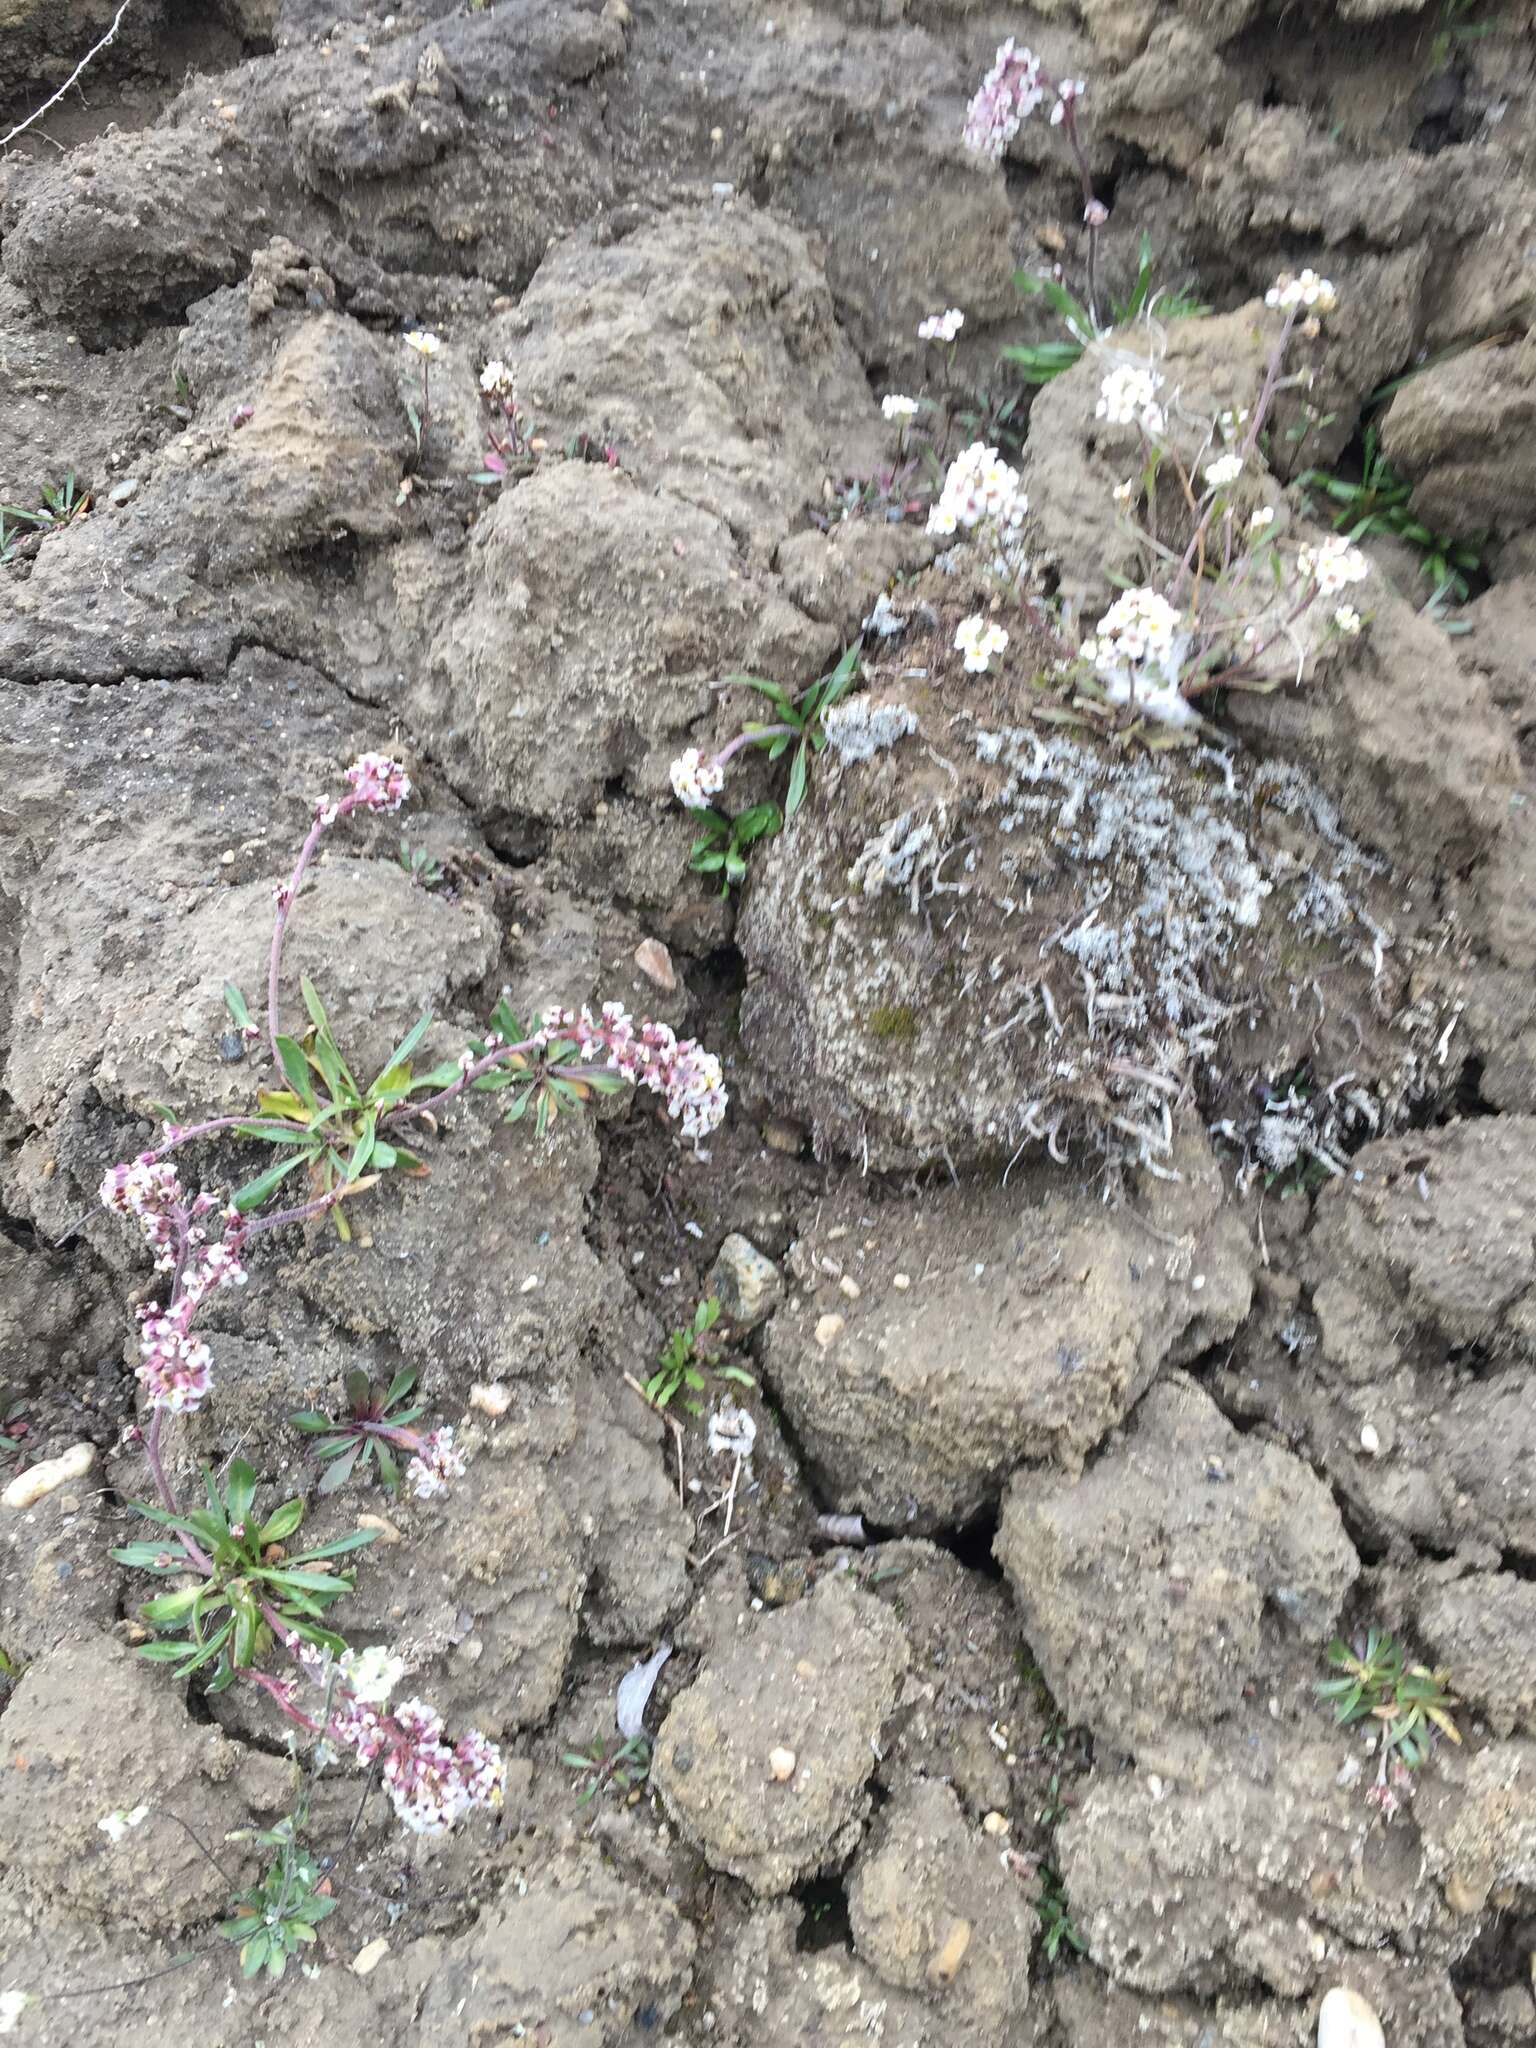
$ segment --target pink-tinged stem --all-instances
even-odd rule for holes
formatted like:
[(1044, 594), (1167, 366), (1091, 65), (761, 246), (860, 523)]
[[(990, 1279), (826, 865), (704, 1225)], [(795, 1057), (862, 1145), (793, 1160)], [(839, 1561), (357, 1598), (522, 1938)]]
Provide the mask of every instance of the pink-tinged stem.
[(462, 1071), (459, 1078), (442, 1090), (419, 1103), (403, 1103), (378, 1121), (381, 1128), (425, 1115), (432, 1115), (458, 1097), (469, 1084), (511, 1057), (534, 1049), (540, 1040), (530, 1039), (496, 1048)]
[[(1069, 99), (1065, 105), (1062, 124), (1078, 167), (1086, 217), (1093, 205), (1095, 198), (1090, 170), (1077, 129), (1075, 101)], [(1087, 291), (1089, 315), (1096, 332), (1099, 328), (1096, 276), (1099, 229), (1090, 216), (1086, 221), (1088, 228)]]
[(738, 735), (716, 754), (708, 765), (721, 769), (744, 747), (801, 731), (800, 727), (783, 723), (749, 729)]
[(354, 793), (336, 802), (334, 806), (327, 802), (321, 804), (302, 847), (289, 883), (278, 896), (269, 961), (268, 988), (268, 1040), (274, 1063), (280, 1073), (283, 1069), (277, 1043), (280, 1032), (279, 979), (286, 926), (310, 862), (325, 832), (357, 806), (361, 799)]
[(151, 1161), (157, 1161), (187, 1142), (221, 1131), (267, 1121), (259, 1113), (212, 1118), (194, 1125), (173, 1127), (173, 1133), (147, 1155)]
[(242, 1244), (269, 1231), (290, 1224), (309, 1220), (328, 1211), (344, 1199), (352, 1183), (347, 1183), (332, 1189), (327, 1193), (304, 1203), (259, 1218), (251, 1223), (238, 1225), (238, 1237)]

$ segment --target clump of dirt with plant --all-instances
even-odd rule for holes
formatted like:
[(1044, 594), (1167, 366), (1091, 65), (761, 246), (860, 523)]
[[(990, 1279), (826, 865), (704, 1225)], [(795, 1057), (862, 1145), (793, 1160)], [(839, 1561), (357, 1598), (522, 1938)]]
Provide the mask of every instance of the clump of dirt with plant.
[(1528, 0), (978, 10), (946, 0), (674, 7), (637, 1), (12, 0), (0, 8), (0, 679), (6, 717), (0, 945), (0, 2030), (24, 2042), (901, 2044), (901, 2048), (1511, 2048), (1536, 2036), (1536, 282), (1536, 22)]

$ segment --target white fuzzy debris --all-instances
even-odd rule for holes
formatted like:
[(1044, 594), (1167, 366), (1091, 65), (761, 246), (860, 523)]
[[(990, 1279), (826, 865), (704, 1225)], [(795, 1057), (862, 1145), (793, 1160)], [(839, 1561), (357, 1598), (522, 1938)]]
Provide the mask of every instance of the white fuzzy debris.
[(918, 731), (918, 717), (907, 705), (900, 703), (872, 705), (867, 695), (859, 694), (833, 707), (825, 716), (823, 723), (829, 742), (842, 760), (861, 763)]
[(619, 1731), (628, 1741), (642, 1734), (644, 1714), (661, 1670), (672, 1654), (672, 1645), (664, 1641), (650, 1659), (638, 1662), (629, 1669), (618, 1684), (616, 1706), (616, 1723)]
[(149, 1816), (150, 1808), (146, 1805), (140, 1805), (131, 1810), (118, 1809), (101, 1817), (96, 1825), (114, 1843), (120, 1843), (130, 1831), (138, 1827)]

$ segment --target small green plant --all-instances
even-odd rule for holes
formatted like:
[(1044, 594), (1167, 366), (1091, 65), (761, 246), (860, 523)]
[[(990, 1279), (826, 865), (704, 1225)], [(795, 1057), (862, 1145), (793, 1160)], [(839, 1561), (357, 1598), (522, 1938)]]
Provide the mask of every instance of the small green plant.
[(1040, 1869), (1041, 1889), (1036, 1908), (1039, 1918), (1042, 1944), (1047, 1961), (1055, 1962), (1063, 1946), (1078, 1954), (1086, 1953), (1087, 1943), (1075, 1926), (1060, 1875), (1051, 1865), (1042, 1864)]
[(399, 844), (399, 861), (402, 868), (416, 885), (430, 891), (440, 885), (444, 878), (443, 866), (424, 848), (413, 848), (406, 837), (402, 837)]
[(1432, 76), (1448, 68), (1453, 57), (1467, 44), (1484, 39), (1496, 33), (1499, 25), (1496, 20), (1468, 20), (1480, 0), (1442, 0), (1434, 35), (1430, 44), (1426, 62), (1426, 75)]
[(1462, 1739), (1449, 1710), (1458, 1702), (1446, 1687), (1450, 1671), (1414, 1663), (1392, 1635), (1372, 1627), (1361, 1644), (1336, 1639), (1326, 1655), (1337, 1676), (1317, 1682), (1317, 1695), (1333, 1707), (1335, 1723), (1346, 1726), (1370, 1720), (1378, 1736), (1378, 1773), (1371, 1797), (1389, 1815), (1397, 1810), (1398, 1794), (1408, 1788), (1409, 1775), (1427, 1762), (1436, 1730), (1458, 1746)]
[(261, 1880), (232, 1900), (233, 1916), (219, 1925), (219, 1934), (238, 1944), (242, 1975), (252, 1979), (265, 1969), (270, 1979), (282, 1978), (289, 1962), (298, 1958), (316, 1938), (316, 1928), (335, 1908), (337, 1899), (320, 1889), (325, 1882), (320, 1866), (301, 1841), (301, 1831), (307, 1812), (307, 1795), (297, 1811), (268, 1831), (240, 1831), (228, 1838), (233, 1841), (251, 1841), (275, 1852)]
[(1412, 486), (1396, 475), (1381, 450), (1378, 427), (1372, 422), (1363, 432), (1361, 475), (1357, 481), (1328, 470), (1308, 469), (1296, 480), (1299, 486), (1327, 498), (1338, 508), (1332, 524), (1352, 542), (1373, 533), (1406, 541), (1421, 554), (1421, 571), (1436, 598), (1445, 592), (1461, 603), (1470, 595), (1470, 578), (1481, 570), (1480, 541), (1435, 534), (1409, 509)]
[(289, 1558), (280, 1547), (297, 1531), (305, 1515), (302, 1499), (288, 1499), (262, 1522), (253, 1514), (258, 1477), (247, 1462), (232, 1460), (223, 1489), (204, 1468), (207, 1507), (180, 1512), (136, 1502), (134, 1511), (174, 1533), (184, 1549), (148, 1540), (112, 1550), (115, 1561), (166, 1578), (182, 1578), (201, 1556), (207, 1567), (196, 1581), (144, 1602), (139, 1611), (159, 1639), (140, 1648), (143, 1658), (172, 1665), (178, 1680), (212, 1663), (209, 1692), (222, 1690), (270, 1644), (277, 1628), (338, 1654), (346, 1648), (342, 1639), (320, 1625), (326, 1608), (353, 1588), (352, 1576), (319, 1568), (374, 1541), (373, 1532), (358, 1530)]
[(58, 530), (89, 513), (92, 501), (90, 493), (82, 488), (75, 474), (71, 470), (61, 485), (42, 487), (40, 507), (28, 508), (13, 504), (0, 505), (0, 517), (8, 517), (15, 523), (42, 532)]
[(562, 1752), (562, 1762), (576, 1774), (575, 1785), (578, 1806), (588, 1804), (605, 1790), (612, 1789), (626, 1794), (644, 1785), (649, 1777), (652, 1754), (650, 1741), (642, 1734), (625, 1740), (595, 1741), (584, 1751), (574, 1750)]
[(711, 798), (723, 789), (725, 765), (746, 746), (764, 748), (771, 763), (790, 754), (790, 772), (782, 811), (785, 823), (794, 818), (807, 794), (811, 759), (825, 750), (828, 740), (824, 722), (827, 714), (851, 690), (858, 679), (862, 641), (855, 641), (845, 651), (834, 668), (800, 693), (793, 693), (775, 681), (741, 673), (727, 678), (725, 687), (743, 686), (759, 693), (771, 704), (777, 716), (772, 724), (751, 723), (712, 757), (705, 759), (697, 749), (688, 749), (671, 764), (673, 791), (688, 810), (709, 811)]
[[(382, 1172), (393, 1170), (419, 1176), (427, 1171), (421, 1160), (402, 1145), (384, 1140), (379, 1122), (421, 1089), (437, 1091), (459, 1079), (459, 1065), (449, 1062), (417, 1077), (410, 1060), (433, 1022), (429, 1013), (419, 1018), (366, 1089), (355, 1080), (338, 1047), (323, 1004), (310, 978), (303, 976), (300, 987), (311, 1024), (301, 1040), (279, 1033), (274, 1046), (288, 1088), (258, 1093), (258, 1117), (238, 1126), (237, 1134), (284, 1149), (274, 1164), (236, 1191), (232, 1206), (242, 1214), (264, 1202), (291, 1173), (304, 1166), (315, 1197), (362, 1191), (374, 1185)], [(241, 992), (231, 984), (225, 990), (226, 1007), (241, 1036), (258, 1036)], [(339, 1235), (346, 1241), (352, 1236), (340, 1201), (331, 1209)]]
[[(13, 1395), (4, 1384), (0, 1382), (0, 1456), (12, 1455), (22, 1450), (24, 1429), (24, 1402)], [(11, 1433), (19, 1426), (21, 1430), (20, 1435)]]
[[(1001, 351), (1001, 359), (1015, 366), (1027, 384), (1044, 385), (1076, 364), (1096, 332), (1089, 308), (1056, 279), (1022, 269), (1014, 274), (1014, 286), (1023, 294), (1041, 296), (1060, 315), (1066, 327), (1069, 339), (1011, 346)], [(1153, 292), (1154, 255), (1150, 238), (1144, 230), (1140, 240), (1138, 270), (1129, 297), (1111, 305), (1110, 327), (1129, 325), (1145, 312), (1164, 320), (1203, 317), (1212, 310), (1184, 286), (1168, 292)]]
[(747, 852), (753, 844), (780, 831), (784, 819), (777, 803), (766, 801), (748, 807), (732, 819), (710, 809), (696, 813), (701, 830), (690, 851), (689, 867), (692, 871), (721, 877), (721, 895), (726, 898), (747, 876)]
[(710, 1335), (721, 1313), (720, 1301), (709, 1295), (698, 1303), (689, 1326), (672, 1330), (660, 1354), (657, 1368), (645, 1383), (644, 1395), (657, 1409), (664, 1409), (675, 1400), (695, 1417), (703, 1412), (702, 1404), (691, 1397), (706, 1390), (707, 1376), (751, 1388), (757, 1384), (753, 1376), (738, 1366), (714, 1363)]
[(409, 1401), (418, 1376), (414, 1368), (403, 1368), (384, 1388), (375, 1388), (363, 1370), (348, 1372), (343, 1383), (350, 1413), (338, 1422), (318, 1410), (304, 1410), (289, 1418), (302, 1433), (316, 1437), (315, 1453), (329, 1465), (317, 1489), (323, 1494), (336, 1490), (349, 1478), (358, 1464), (376, 1461), (381, 1481), (390, 1493), (399, 1492), (400, 1472), (396, 1450), (419, 1455), (424, 1441), (421, 1434), (410, 1427), (424, 1413), (422, 1403)]

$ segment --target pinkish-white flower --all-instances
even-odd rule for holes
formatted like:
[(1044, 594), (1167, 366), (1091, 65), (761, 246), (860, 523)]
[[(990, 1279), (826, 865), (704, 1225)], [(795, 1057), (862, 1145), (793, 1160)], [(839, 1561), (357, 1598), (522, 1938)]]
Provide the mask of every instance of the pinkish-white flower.
[(698, 749), (688, 748), (672, 762), (670, 773), (671, 784), (678, 799), (688, 809), (709, 809), (712, 798), (724, 787), (724, 771), (712, 760), (705, 758)]
[(411, 785), (403, 764), (381, 753), (364, 753), (346, 770), (344, 779), (350, 785), (355, 800), (362, 806), (375, 811), (395, 811), (411, 794)]
[(1021, 125), (1040, 105), (1046, 94), (1040, 83), (1040, 61), (1031, 51), (1008, 38), (999, 48), (992, 66), (967, 109), (963, 138), (966, 147), (994, 161), (1000, 161)]
[(449, 1481), (463, 1476), (468, 1467), (465, 1458), (454, 1446), (454, 1432), (450, 1426), (442, 1426), (431, 1431), (423, 1438), (418, 1452), (409, 1460), (406, 1476), (411, 1492), (419, 1499), (441, 1498), (449, 1492)]
[(942, 313), (925, 317), (920, 323), (917, 331), (919, 339), (930, 342), (953, 343), (965, 321), (964, 313), (959, 308), (951, 308)]

